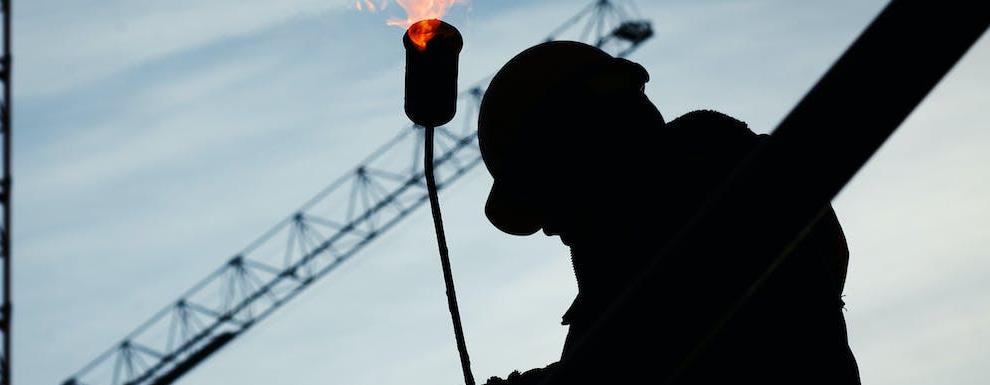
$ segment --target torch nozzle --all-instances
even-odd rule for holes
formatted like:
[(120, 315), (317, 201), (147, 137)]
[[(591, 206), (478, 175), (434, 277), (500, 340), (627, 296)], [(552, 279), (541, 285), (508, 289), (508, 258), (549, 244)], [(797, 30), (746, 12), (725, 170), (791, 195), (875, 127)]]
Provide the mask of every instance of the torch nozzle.
[(435, 127), (445, 124), (451, 120), (456, 112), (458, 61), (458, 57), (463, 45), (463, 40), (458, 30), (451, 25), (438, 19), (428, 19), (414, 23), (404, 35), (403, 42), (406, 49), (405, 108), (406, 115), (415, 123), (425, 127)]

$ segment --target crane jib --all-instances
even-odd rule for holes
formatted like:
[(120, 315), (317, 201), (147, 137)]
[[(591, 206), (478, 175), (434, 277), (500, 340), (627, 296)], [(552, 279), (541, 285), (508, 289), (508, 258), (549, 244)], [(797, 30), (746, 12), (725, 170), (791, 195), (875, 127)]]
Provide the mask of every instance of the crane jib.
[[(272, 313), (318, 280), (334, 270), (428, 201), (423, 164), (423, 129), (414, 125), (380, 147), (350, 172), (332, 183), (290, 216), (279, 223), (148, 320), (63, 382), (64, 385), (170, 384)], [(587, 23), (571, 39), (594, 44), (618, 57), (628, 55), (653, 35), (651, 22), (630, 17), (636, 13), (613, 1), (596, 0), (557, 29), (545, 40), (557, 40), (582, 21)], [(435, 127), (437, 151), (435, 161), (438, 189), (442, 189), (476, 167), (481, 161), (475, 128), (477, 110), (489, 76), (458, 94), (458, 103), (462, 104), (463, 129), (450, 126)], [(386, 164), (385, 155), (410, 150), (409, 162), (398, 165)], [(264, 260), (254, 257), (275, 248), (285, 257), (281, 261)], [(152, 341), (147, 336), (164, 336)]]

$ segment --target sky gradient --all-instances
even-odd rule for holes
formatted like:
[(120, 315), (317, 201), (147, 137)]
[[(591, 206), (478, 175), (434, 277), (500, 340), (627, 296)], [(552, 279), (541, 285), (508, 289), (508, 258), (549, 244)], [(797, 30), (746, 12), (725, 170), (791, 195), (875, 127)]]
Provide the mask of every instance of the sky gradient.
[[(402, 29), (383, 25), (386, 18), (402, 13), (394, 6), (381, 13), (358, 12), (349, 2), (333, 0), (100, 1), (35, 0), (14, 5), (13, 382), (20, 384), (59, 384), (323, 188), (408, 125), (402, 111)], [(984, 36), (833, 202), (852, 251), (845, 297), (851, 343), (866, 384), (984, 384), (990, 381), (990, 301), (990, 270), (989, 129), (990, 42)], [(180, 384), (456, 384), (461, 381), (429, 212), (423, 209), (183, 378)], [(755, 132), (769, 132), (880, 10), (884, 1), (636, 1), (641, 17), (652, 20), (657, 35), (629, 57), (651, 71), (646, 91), (668, 120), (695, 109), (715, 109), (745, 121)], [(480, 166), (440, 194), (468, 347), (477, 379), (549, 364), (558, 358), (566, 329), (558, 323), (576, 291), (566, 250), (556, 238), (505, 236), (488, 224), (481, 210), (492, 179)], [(464, 35), (460, 80), (465, 85), (484, 78), (586, 5), (587, 1), (473, 0), (470, 6), (458, 5), (448, 18)]]

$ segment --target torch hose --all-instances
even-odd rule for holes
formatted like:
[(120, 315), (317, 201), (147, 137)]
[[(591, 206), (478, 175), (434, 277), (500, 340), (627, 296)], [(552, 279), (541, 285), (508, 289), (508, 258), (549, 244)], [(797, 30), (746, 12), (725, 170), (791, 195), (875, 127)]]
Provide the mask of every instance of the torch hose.
[(452, 318), (457, 348), (459, 353), (461, 365), (466, 385), (476, 385), (471, 369), (459, 312), (450, 264), (449, 254), (445, 237), (440, 208), (438, 199), (436, 181), (434, 175), (434, 127), (424, 127), (425, 137), (425, 156), (424, 162), (425, 176), (438, 244), (446, 290), (449, 310)]

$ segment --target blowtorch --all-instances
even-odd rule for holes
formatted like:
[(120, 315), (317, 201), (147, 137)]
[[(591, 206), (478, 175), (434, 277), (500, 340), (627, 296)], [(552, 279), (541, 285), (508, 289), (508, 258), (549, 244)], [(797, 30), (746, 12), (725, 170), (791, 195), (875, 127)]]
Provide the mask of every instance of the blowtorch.
[(458, 30), (451, 25), (438, 19), (420, 20), (410, 26), (402, 38), (406, 53), (405, 94), (405, 113), (412, 121), (424, 129), (425, 143), (424, 171), (443, 271), (449, 308), (451, 315), (462, 369), (466, 385), (475, 385), (463, 333), (456, 297), (437, 193), (434, 171), (434, 131), (436, 127), (448, 123), (456, 114), (458, 56), (463, 46), (463, 40)]

